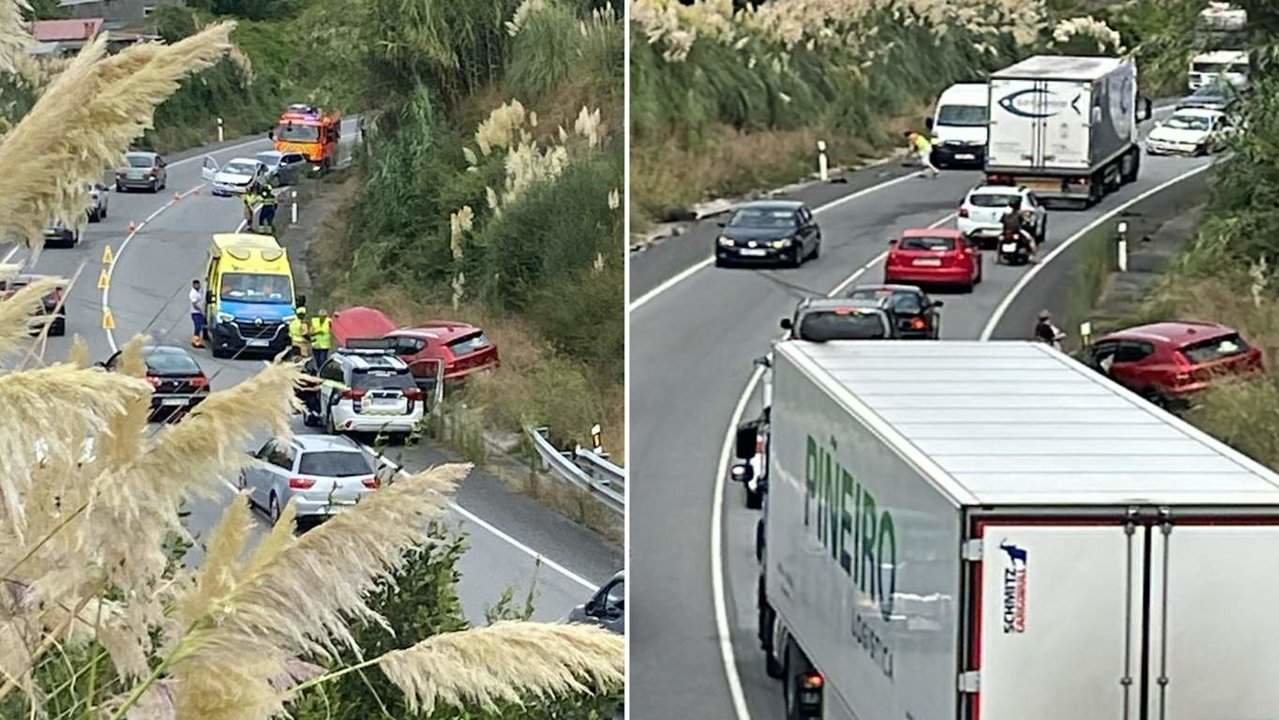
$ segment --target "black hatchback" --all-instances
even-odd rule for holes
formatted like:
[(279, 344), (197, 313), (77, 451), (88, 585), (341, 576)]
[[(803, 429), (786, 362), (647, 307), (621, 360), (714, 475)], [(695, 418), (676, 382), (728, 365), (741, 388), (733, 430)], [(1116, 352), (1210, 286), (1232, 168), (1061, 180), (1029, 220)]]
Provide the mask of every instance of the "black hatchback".
[[(145, 365), (146, 379), (154, 388), (151, 403), (151, 418), (180, 416), (194, 408), (209, 396), (210, 390), (209, 380), (193, 357), (183, 348), (171, 346), (147, 346), (143, 353)], [(99, 365), (112, 373), (118, 371), (122, 352), (117, 352)]]
[(727, 222), (718, 223), (722, 230), (716, 241), (714, 253), (716, 267), (750, 263), (779, 264), (796, 268), (806, 261), (820, 257), (821, 232), (810, 209), (799, 201), (771, 200), (746, 203), (737, 208)]
[(885, 285), (864, 285), (855, 287), (844, 296), (849, 299), (875, 303), (889, 311), (898, 336), (904, 339), (940, 339), (941, 316), (939, 309), (945, 304), (940, 300), (934, 300), (917, 286), (889, 284)]

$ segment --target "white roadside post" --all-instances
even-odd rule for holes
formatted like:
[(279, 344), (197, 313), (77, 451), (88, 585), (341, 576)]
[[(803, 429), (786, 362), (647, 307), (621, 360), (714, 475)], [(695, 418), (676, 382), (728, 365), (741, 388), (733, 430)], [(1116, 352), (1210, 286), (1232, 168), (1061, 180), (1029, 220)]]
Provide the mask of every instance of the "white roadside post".
[(604, 455), (602, 443), (602, 430), (600, 424), (594, 424), (591, 429), (591, 435), (593, 448), (593, 452), (597, 455), (603, 456)]
[(224, 142), (224, 133), (223, 120), (221, 117), (217, 117), (217, 138), (219, 143)]
[(1128, 268), (1127, 233), (1128, 229), (1128, 224), (1122, 221), (1118, 223), (1118, 268), (1120, 272), (1127, 272)]
[(295, 190), (291, 192), (291, 224), (296, 225), (298, 222), (298, 210), (297, 191)]
[(828, 158), (826, 152), (826, 143), (822, 140), (817, 141), (818, 159), (818, 169), (820, 180), (824, 182), (829, 180)]
[(1084, 347), (1089, 347), (1091, 343), (1092, 330), (1090, 321), (1085, 321), (1080, 324), (1079, 328), (1081, 345)]

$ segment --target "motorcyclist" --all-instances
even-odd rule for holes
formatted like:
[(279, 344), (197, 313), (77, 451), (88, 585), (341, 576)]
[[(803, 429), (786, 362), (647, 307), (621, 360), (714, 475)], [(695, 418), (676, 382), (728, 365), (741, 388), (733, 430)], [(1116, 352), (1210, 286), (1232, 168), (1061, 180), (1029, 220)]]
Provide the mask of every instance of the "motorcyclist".
[(1026, 248), (1030, 261), (1035, 262), (1037, 253), (1037, 244), (1032, 236), (1025, 228), (1024, 218), (1021, 211), (1021, 199), (1017, 195), (1010, 199), (1007, 212), (1002, 219), (1002, 233), (1004, 241), (1011, 240)]
[(1034, 339), (1038, 341), (1050, 345), (1059, 350), (1061, 349), (1061, 340), (1065, 338), (1065, 334), (1058, 328), (1052, 324), (1052, 317), (1050, 312), (1045, 309), (1039, 313), (1037, 322), (1034, 332)]

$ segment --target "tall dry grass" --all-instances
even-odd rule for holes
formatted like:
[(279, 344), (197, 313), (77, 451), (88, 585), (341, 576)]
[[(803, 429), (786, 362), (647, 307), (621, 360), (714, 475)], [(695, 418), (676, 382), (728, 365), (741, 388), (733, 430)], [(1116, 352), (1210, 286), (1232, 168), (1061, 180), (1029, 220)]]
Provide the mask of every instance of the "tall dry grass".
[[(152, 434), (147, 427), (152, 387), (142, 379), (144, 337), (125, 344), (120, 373), (87, 366), (87, 348), (77, 339), (69, 362), (0, 373), (0, 402), (6, 413), (0, 450), (0, 717), (38, 717), (51, 706), (59, 718), (120, 720), (144, 710), (149, 717), (245, 720), (279, 717), (304, 693), (345, 675), (377, 666), (416, 703), (479, 703), (610, 689), (622, 683), (623, 642), (599, 629), (527, 622), (427, 639), (409, 650), (380, 654), (351, 665), (336, 662), (340, 650), (360, 652), (351, 630), (353, 623), (385, 624), (365, 598), (393, 575), (444, 511), (449, 493), (469, 468), (447, 466), (393, 479), (369, 500), (298, 539), (293, 532), (294, 506), (265, 540), (250, 549), (248, 508), (242, 496), (227, 508), (198, 571), (177, 566), (168, 550), (172, 541), (193, 542), (179, 519), (184, 502), (215, 491), (250, 459), (240, 448), (257, 432), (287, 435), (301, 373), (297, 366), (274, 363), (238, 386), (216, 392), (179, 423)], [(9, 230), (28, 234), (51, 214), (79, 212), (71, 186), (87, 180), (146, 127), (156, 104), (172, 93), (179, 79), (227, 53), (231, 26), (224, 23), (171, 46), (144, 46), (107, 58), (100, 42), (89, 46), (50, 84), (31, 113), (0, 142), (0, 157), (6, 162), (4, 220)], [(24, 343), (31, 312), (47, 288), (38, 284), (0, 303), (0, 356), (15, 351)]]

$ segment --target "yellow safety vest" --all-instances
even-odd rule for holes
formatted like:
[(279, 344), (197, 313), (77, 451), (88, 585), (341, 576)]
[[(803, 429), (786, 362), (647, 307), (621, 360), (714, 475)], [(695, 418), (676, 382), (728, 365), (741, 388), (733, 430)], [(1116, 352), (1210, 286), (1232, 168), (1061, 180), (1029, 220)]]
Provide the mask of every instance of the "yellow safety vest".
[(331, 319), (327, 317), (318, 317), (311, 320), (312, 328), (312, 344), (314, 348), (331, 350), (333, 347), (333, 339), (331, 331)]
[(306, 341), (309, 330), (309, 325), (308, 321), (296, 318), (289, 323), (289, 332), (292, 343), (297, 344)]
[(911, 136), (911, 141), (916, 151), (921, 152), (927, 151), (931, 149), (931, 143), (926, 137), (921, 134), (916, 133)]

